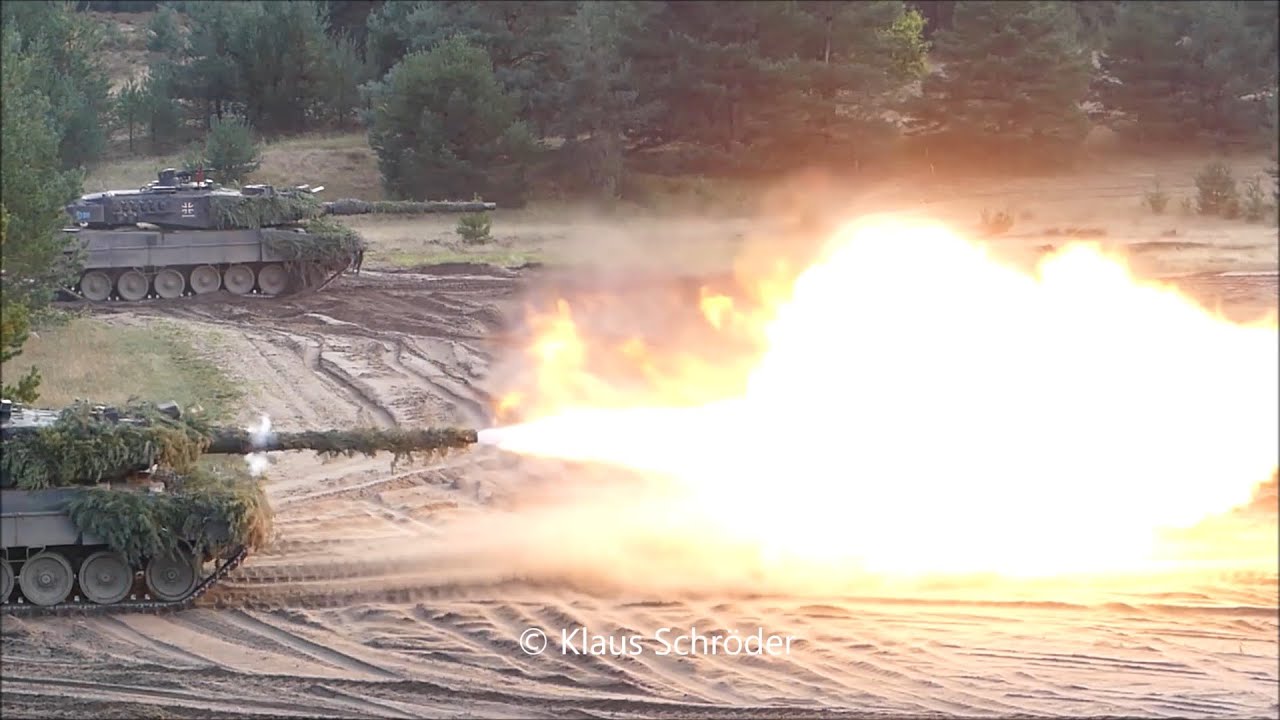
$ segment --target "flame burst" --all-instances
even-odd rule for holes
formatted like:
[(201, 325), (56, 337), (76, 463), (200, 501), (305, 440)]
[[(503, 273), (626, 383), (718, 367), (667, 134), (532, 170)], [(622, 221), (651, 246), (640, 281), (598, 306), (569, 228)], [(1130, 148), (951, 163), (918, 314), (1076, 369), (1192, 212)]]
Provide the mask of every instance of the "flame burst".
[(745, 338), (759, 349), (742, 356), (656, 358), (635, 342), (619, 351), (641, 367), (646, 383), (624, 387), (587, 372), (590, 357), (607, 349), (584, 338), (567, 303), (539, 325), (537, 387), (505, 402), (529, 420), (485, 433), (483, 440), (520, 453), (619, 465), (672, 478), (679, 490), (668, 507), (709, 533), (753, 543), (770, 558), (909, 576), (981, 572), (1029, 576), (1161, 567), (1160, 535), (1246, 503), (1277, 466), (1280, 362), (1275, 323), (1232, 324), (1169, 288), (1133, 279), (1123, 264), (1084, 244), (1045, 257), (1032, 274), (998, 262), (982, 248), (933, 225), (880, 219), (840, 229), (820, 260), (788, 284), (761, 288), (762, 310), (743, 313), (729, 297), (704, 291), (700, 305), (710, 328)]

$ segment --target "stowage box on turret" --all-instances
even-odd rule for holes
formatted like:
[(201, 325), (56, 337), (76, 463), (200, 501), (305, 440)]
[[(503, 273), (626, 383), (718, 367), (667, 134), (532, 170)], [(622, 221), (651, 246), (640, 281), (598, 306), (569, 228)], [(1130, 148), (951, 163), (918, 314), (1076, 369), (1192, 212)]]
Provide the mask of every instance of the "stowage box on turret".
[(30, 614), (72, 609), (104, 611), (177, 609), (188, 605), (270, 538), (272, 513), (258, 480), (235, 468), (196, 465), (205, 454), (241, 455), (279, 450), (310, 450), (331, 454), (391, 452), (398, 456), (442, 452), (476, 443), (475, 430), (447, 428), (377, 430), (373, 429), (264, 433), (207, 425), (173, 405), (134, 404), (122, 411), (80, 402), (60, 412), (19, 407), (0, 400), (0, 605), (6, 613)]
[(353, 230), (324, 216), (382, 213), (413, 214), (471, 212), (495, 209), (492, 202), (370, 202), (348, 199), (325, 203), (315, 196), (323, 187), (276, 188), (269, 185), (250, 185), (230, 190), (203, 179), (203, 174), (165, 169), (158, 174), (158, 180), (140, 189), (89, 193), (65, 208), (75, 225), (66, 229), (68, 254), (79, 254), (83, 269), (70, 293), (91, 301), (119, 300), (137, 301), (152, 297), (169, 299), (224, 290), (237, 296), (255, 292), (273, 297), (324, 286), (347, 269), (358, 269), (366, 246), (362, 238)]

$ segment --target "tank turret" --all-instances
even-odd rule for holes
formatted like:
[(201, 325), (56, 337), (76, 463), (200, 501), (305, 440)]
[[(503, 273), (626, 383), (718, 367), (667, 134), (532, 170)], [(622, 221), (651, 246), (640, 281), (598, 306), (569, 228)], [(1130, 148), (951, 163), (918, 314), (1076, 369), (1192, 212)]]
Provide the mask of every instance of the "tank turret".
[(0, 603), (9, 614), (68, 609), (93, 610), (184, 608), (270, 538), (272, 512), (259, 482), (237, 464), (200, 464), (202, 456), (239, 455), (288, 450), (313, 450), (327, 455), (388, 452), (397, 457), (442, 453), (476, 443), (476, 431), (462, 428), (356, 429), (271, 433), (208, 424), (172, 404), (137, 404), (121, 409), (81, 402), (61, 411), (29, 409), (3, 401), (0, 407)]
[(165, 168), (144, 188), (88, 193), (64, 208), (75, 226), (67, 228), (68, 253), (82, 252), (83, 272), (70, 292), (91, 301), (121, 300), (137, 301), (152, 297), (170, 299), (225, 290), (237, 296), (254, 292), (275, 296), (324, 286), (342, 272), (358, 268), (366, 245), (358, 233), (326, 216), (390, 213), (419, 214), (473, 212), (496, 209), (495, 203), (442, 201), (422, 202), (364, 201), (351, 198), (322, 203), (317, 194), (325, 188), (302, 185), (283, 189), (261, 183), (230, 190), (205, 179), (202, 171), (191, 172)]

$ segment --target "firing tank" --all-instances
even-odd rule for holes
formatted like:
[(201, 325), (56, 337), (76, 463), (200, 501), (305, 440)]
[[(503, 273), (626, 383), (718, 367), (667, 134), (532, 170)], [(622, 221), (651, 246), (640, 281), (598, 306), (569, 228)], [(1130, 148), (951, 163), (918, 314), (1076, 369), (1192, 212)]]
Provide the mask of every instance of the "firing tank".
[(86, 194), (65, 208), (75, 226), (65, 228), (68, 255), (79, 255), (83, 269), (68, 293), (96, 303), (109, 300), (138, 301), (154, 297), (171, 299), (223, 290), (234, 295), (284, 296), (308, 289), (320, 289), (347, 270), (358, 271), (366, 245), (359, 234), (328, 216), (383, 213), (410, 214), (479, 212), (496, 208), (493, 202), (371, 202), (352, 199), (323, 202), (316, 196), (324, 187), (301, 186), (282, 188), (260, 184), (230, 190), (205, 179), (202, 172), (178, 171), (169, 167), (159, 172), (157, 180), (142, 188)]
[(7, 614), (29, 615), (68, 611), (82, 613), (182, 609), (190, 604), (270, 538), (272, 512), (259, 482), (238, 464), (196, 463), (209, 455), (240, 455), (281, 450), (313, 450), (327, 455), (388, 452), (398, 457), (442, 453), (467, 447), (478, 440), (475, 430), (451, 428), (342, 430), (269, 433), (209, 425), (174, 404), (132, 404), (123, 410), (81, 402), (60, 411), (24, 408), (4, 400), (0, 405), (0, 608)]

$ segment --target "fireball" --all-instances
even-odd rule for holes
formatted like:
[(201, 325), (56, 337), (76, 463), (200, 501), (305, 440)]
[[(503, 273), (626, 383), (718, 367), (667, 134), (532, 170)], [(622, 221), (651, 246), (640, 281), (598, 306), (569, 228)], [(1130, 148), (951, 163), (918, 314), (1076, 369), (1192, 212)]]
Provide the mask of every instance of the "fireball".
[[(668, 501), (704, 533), (750, 543), (774, 561), (906, 576), (980, 572), (1024, 576), (1162, 568), (1172, 561), (1161, 550), (1161, 537), (1247, 503), (1256, 487), (1274, 474), (1280, 454), (1280, 357), (1275, 321), (1233, 324), (1169, 287), (1133, 277), (1122, 261), (1091, 245), (1074, 245), (1045, 258), (1030, 272), (999, 261), (985, 248), (934, 223), (875, 218), (838, 230), (817, 262), (783, 284), (774, 276), (755, 290), (756, 307), (746, 311), (727, 295), (704, 289), (699, 302), (707, 331), (743, 338), (751, 350), (734, 357), (655, 357), (640, 339), (610, 347), (582, 334), (567, 302), (541, 321), (533, 353), (537, 383), (503, 399), (504, 410), (519, 408), (521, 423), (486, 432), (481, 439), (520, 453), (616, 465), (669, 478), (678, 490)], [(591, 367), (602, 354), (637, 367), (645, 382), (623, 387)]]

